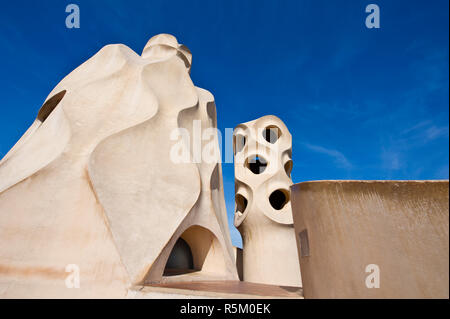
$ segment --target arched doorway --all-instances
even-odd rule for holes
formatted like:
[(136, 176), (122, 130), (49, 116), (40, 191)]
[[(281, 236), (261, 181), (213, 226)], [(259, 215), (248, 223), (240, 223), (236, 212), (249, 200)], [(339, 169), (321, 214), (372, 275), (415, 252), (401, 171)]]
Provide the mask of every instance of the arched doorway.
[[(184, 275), (189, 274), (189, 278), (198, 278), (204, 280), (211, 278), (220, 278), (227, 274), (224, 255), (220, 243), (211, 231), (201, 226), (195, 225), (185, 230), (175, 243), (170, 252), (162, 269), (162, 276), (165, 282), (172, 280), (180, 280), (180, 275)], [(151, 270), (147, 276), (146, 282), (158, 282), (158, 273)]]
[(167, 246), (165, 251), (163, 250), (146, 275), (144, 280), (144, 284), (149, 284), (175, 282), (186, 280), (191, 281), (196, 280), (200, 281), (209, 280), (222, 280), (232, 278), (232, 273), (227, 267), (234, 262), (231, 260), (226, 260), (221, 244), (214, 234), (207, 228), (197, 225), (193, 225), (184, 231), (177, 239), (174, 244)]
[(192, 252), (190, 247), (187, 242), (183, 238), (179, 238), (175, 244), (167, 261), (164, 271), (164, 276), (171, 276), (183, 274), (195, 271), (194, 270), (194, 262)]

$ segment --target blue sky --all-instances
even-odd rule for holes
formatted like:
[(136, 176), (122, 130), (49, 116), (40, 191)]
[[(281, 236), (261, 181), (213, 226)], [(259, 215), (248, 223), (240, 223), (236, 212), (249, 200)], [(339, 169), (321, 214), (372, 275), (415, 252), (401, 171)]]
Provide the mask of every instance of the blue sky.
[[(218, 113), (218, 125), (221, 130), (269, 114), (277, 115), (285, 122), (293, 136), (293, 182), (327, 179), (449, 179), (449, 111), (448, 70), (449, 4), (448, 0), (418, 1), (389, 0), (353, 1), (264, 1), (196, 1), (112, 0), (32, 1), (2, 1), (0, 13), (0, 59), (2, 103), (0, 133), (0, 157), (6, 154), (33, 121), (42, 103), (55, 85), (67, 74), (108, 43), (124, 43), (140, 54), (149, 37), (159, 33), (171, 33), (192, 50), (194, 60), (191, 76), (195, 84), (212, 92), (215, 96)], [(233, 243), (240, 245), (239, 235), (232, 225), (234, 205), (234, 187), (233, 164), (223, 164), (226, 200)], [(65, 7), (70, 3), (78, 4), (81, 11), (81, 28), (68, 30), (65, 26)], [(365, 6), (375, 2), (381, 9), (381, 29), (365, 28)]]

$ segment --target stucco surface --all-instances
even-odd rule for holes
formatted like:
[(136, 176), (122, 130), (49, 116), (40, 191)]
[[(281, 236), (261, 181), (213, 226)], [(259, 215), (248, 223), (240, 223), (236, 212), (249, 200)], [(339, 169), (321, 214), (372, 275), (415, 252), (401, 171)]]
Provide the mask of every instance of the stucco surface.
[[(291, 187), (294, 222), (300, 260), (305, 298), (449, 298), (449, 181), (318, 181), (297, 184)], [(366, 272), (366, 266), (374, 264), (379, 267), (379, 288), (366, 288), (366, 278), (374, 272)], [(306, 230), (307, 240), (300, 241), (300, 233)]]
[[(289, 190), (292, 181), (290, 175), (292, 167), (292, 137), (286, 126), (278, 117), (270, 115), (236, 126), (234, 133), (236, 206), (234, 224), (242, 235), (243, 243), (243, 280), (247, 282), (301, 287), (301, 281), (295, 239)], [(275, 208), (271, 203), (270, 197), (275, 192), (280, 192), (280, 199)], [(261, 168), (254, 164), (253, 171), (250, 166), (255, 157), (267, 164)], [(272, 133), (268, 133), (265, 129), (273, 129)], [(272, 135), (272, 140), (266, 137)]]
[[(192, 134), (195, 120), (202, 130), (217, 127), (214, 97), (208, 91), (195, 87), (189, 75), (193, 55), (171, 35), (161, 34), (149, 40), (141, 57), (125, 45), (118, 44), (106, 46), (62, 80), (50, 94), (30, 128), (0, 163), (0, 297), (125, 297), (131, 285), (174, 280), (216, 280), (220, 279), (237, 280), (237, 275), (227, 223), (220, 161), (193, 162), (192, 142), (173, 138), (176, 129), (184, 129)], [(191, 246), (196, 273), (185, 276), (163, 277), (164, 267), (174, 245), (180, 236)], [(80, 267), (80, 289), (67, 289), (65, 267), (74, 263)], [(188, 153), (188, 162), (174, 162), (171, 153), (174, 148)], [(200, 142), (218, 149), (217, 133)]]

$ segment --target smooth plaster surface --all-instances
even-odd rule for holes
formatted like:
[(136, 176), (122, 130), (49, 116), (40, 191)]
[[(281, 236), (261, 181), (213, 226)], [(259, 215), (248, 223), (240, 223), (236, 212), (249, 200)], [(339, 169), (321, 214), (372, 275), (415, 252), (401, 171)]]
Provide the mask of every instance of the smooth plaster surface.
[[(193, 151), (190, 142), (172, 138), (177, 129), (183, 128), (192, 133), (193, 120), (199, 122), (202, 130), (217, 127), (214, 98), (208, 91), (195, 87), (189, 75), (192, 54), (171, 35), (161, 34), (150, 39), (140, 56), (123, 44), (108, 45), (64, 78), (50, 94), (30, 128), (0, 163), (0, 298), (15, 298), (77, 297), (114, 298), (126, 297), (129, 288), (137, 284), (190, 280), (238, 280), (226, 216), (220, 161), (194, 163), (191, 159)], [(163, 277), (164, 268), (173, 246), (180, 236), (190, 245), (194, 259), (195, 275)], [(66, 288), (66, 267), (73, 264), (80, 268), (80, 289)], [(170, 155), (175, 145), (189, 157), (187, 162), (175, 163)], [(206, 142), (218, 149), (217, 135)]]
[[(318, 181), (300, 183), (292, 186), (292, 203), (295, 229), (300, 259), (305, 298), (449, 298), (449, 181)], [(366, 278), (374, 274), (373, 269), (366, 273), (366, 266), (374, 264), (379, 267), (379, 288), (366, 288)], [(301, 242), (299, 234), (306, 230), (307, 234)]]
[[(242, 235), (243, 243), (243, 280), (247, 282), (301, 287), (301, 276), (296, 247), (292, 216), (291, 204), (289, 196), (289, 188), (292, 184), (290, 173), (292, 168), (292, 137), (286, 126), (278, 117), (270, 115), (236, 126), (234, 133), (236, 206), (234, 224)], [(286, 198), (277, 209), (270, 203), (270, 197), (276, 191), (282, 191)], [(252, 171), (249, 165), (256, 155), (268, 165), (258, 170)], [(274, 130), (271, 134), (266, 134), (267, 137), (273, 134), (272, 139), (264, 137), (267, 128)]]

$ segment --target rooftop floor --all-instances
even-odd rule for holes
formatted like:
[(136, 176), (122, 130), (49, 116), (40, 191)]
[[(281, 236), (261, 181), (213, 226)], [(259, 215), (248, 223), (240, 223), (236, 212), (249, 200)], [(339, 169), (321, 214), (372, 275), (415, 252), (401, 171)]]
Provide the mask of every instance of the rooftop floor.
[(197, 281), (195, 282), (175, 282), (149, 285), (137, 287), (131, 290), (134, 298), (215, 298), (246, 299), (250, 298), (289, 299), (303, 299), (303, 293), (302, 288), (252, 283), (236, 281)]

